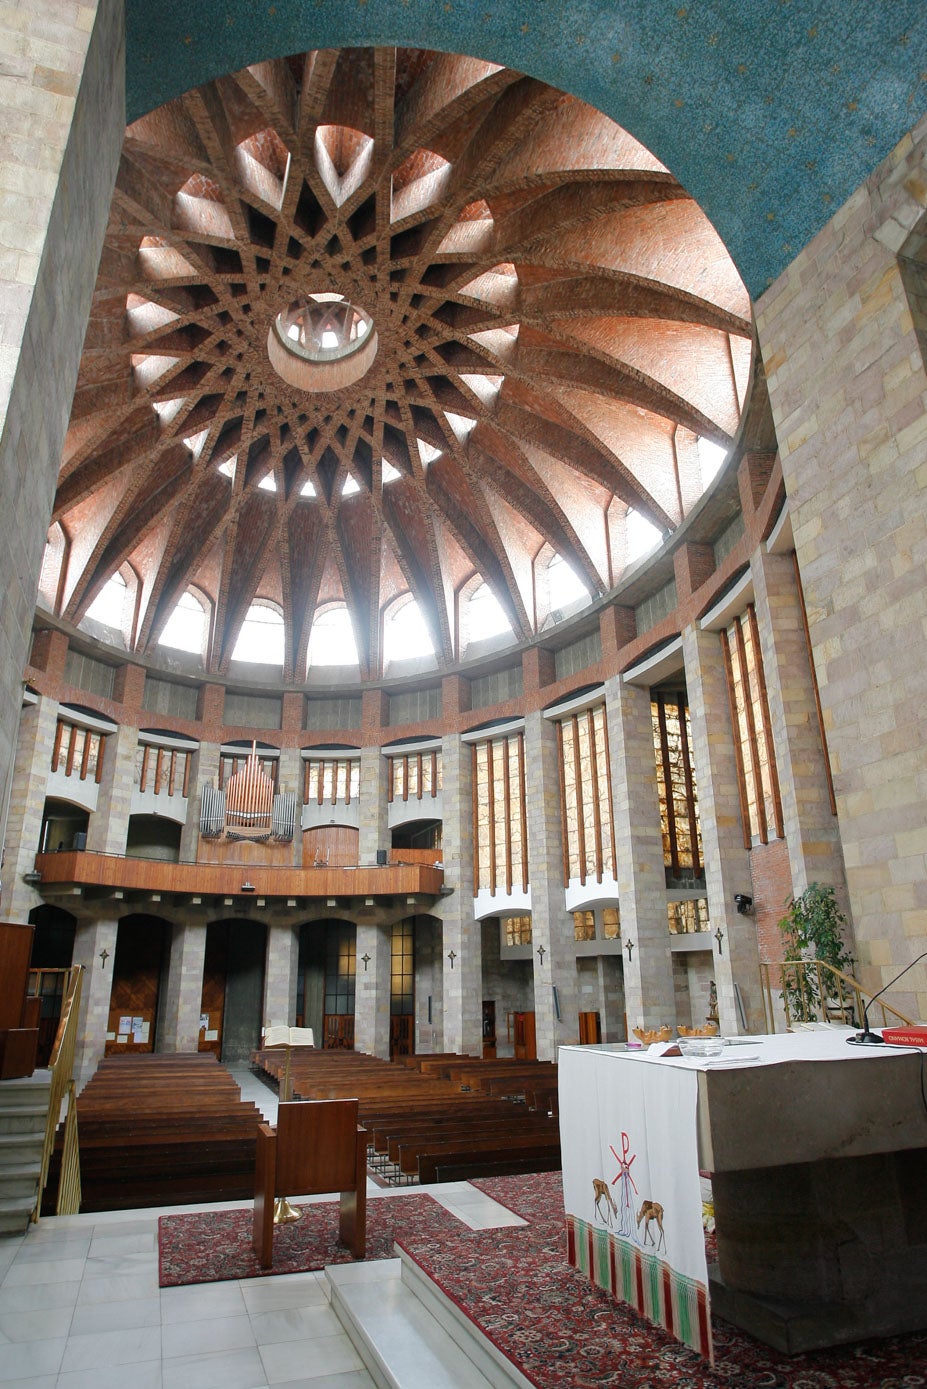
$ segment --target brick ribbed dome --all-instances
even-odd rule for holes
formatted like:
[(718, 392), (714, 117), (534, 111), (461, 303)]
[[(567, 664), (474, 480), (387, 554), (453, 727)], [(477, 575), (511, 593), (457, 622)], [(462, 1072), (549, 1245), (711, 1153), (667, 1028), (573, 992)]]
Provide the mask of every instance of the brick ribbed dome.
[[(313, 616), (320, 605), (345, 600), (352, 614), (363, 679), (381, 675), (382, 614), (393, 598), (412, 593), (430, 629), (440, 669), (460, 659), (454, 595), (479, 575), (501, 602), (517, 640), (530, 640), (544, 619), (535, 583), (540, 562), (559, 553), (595, 598), (617, 583), (626, 561), (625, 527), (629, 508), (667, 532), (678, 525), (703, 492), (698, 439), (728, 447), (736, 431), (750, 374), (752, 337), (748, 296), (715, 231), (670, 173), (632, 137), (592, 108), (529, 77), (476, 59), (417, 50), (347, 49), (259, 64), (194, 91), (134, 123), (127, 134), (60, 475), (54, 515), (69, 541), (58, 611), (77, 623), (114, 570), (128, 561), (140, 579), (133, 648), (151, 650), (184, 589), (192, 583), (215, 605), (208, 668), (225, 671), (244, 617), (255, 598), (280, 605), (287, 629), (284, 680), (302, 679)], [(304, 390), (272, 366), (267, 343), (278, 317), (308, 295), (339, 296), (371, 319), (377, 342), (358, 379), (337, 371), (352, 353), (310, 367), (332, 375)]]

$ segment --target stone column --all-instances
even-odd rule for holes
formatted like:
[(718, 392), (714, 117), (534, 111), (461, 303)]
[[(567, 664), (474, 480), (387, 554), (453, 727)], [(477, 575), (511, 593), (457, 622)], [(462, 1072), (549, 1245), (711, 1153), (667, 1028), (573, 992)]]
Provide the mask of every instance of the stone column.
[(87, 319), (125, 127), (124, 84), (124, 5), (118, 0), (62, 5), (45, 0), (21, 0), (0, 14), (0, 284), (0, 497), (0, 585), (5, 613), (0, 628), (0, 797), (5, 789), (14, 756), (22, 674), (26, 661), (40, 568)]
[(105, 737), (102, 776), (98, 791), (97, 810), (90, 816), (87, 840), (88, 851), (118, 854), (125, 854), (135, 776), (136, 754), (138, 743), (138, 729), (122, 724), (114, 732)]
[(474, 916), (474, 864), (471, 748), (455, 735), (448, 735), (442, 742), (443, 859), (446, 885), (453, 892), (435, 905), (434, 913), (442, 921), (441, 960), (441, 1019), (433, 1009), (433, 1024), (439, 1036), (439, 1049), (477, 1056), (482, 1055), (482, 967), (481, 926)]
[(675, 1023), (675, 1005), (666, 900), (665, 874), (653, 738), (650, 690), (625, 684), (618, 675), (605, 681), (606, 703), (622, 941), (625, 948), (623, 964), (627, 1028), (656, 1026)]
[(195, 862), (197, 858), (201, 807), (201, 787), (205, 784), (218, 784), (220, 745), (215, 743), (201, 743), (193, 756), (189, 782), (189, 791), (186, 820), (181, 832), (180, 855), (182, 861)]
[(377, 849), (389, 848), (388, 809), (386, 773), (386, 763), (378, 747), (366, 747), (361, 751), (359, 799), (360, 803), (359, 841), (358, 848), (360, 865), (375, 865)]
[[(84, 966), (75, 1056), (75, 1075), (78, 1091), (89, 1080), (103, 1057), (108, 1023), (118, 929), (118, 920), (114, 915), (99, 920), (79, 922), (76, 930), (72, 964)], [(105, 960), (100, 958), (104, 949), (107, 953)]]
[(198, 1048), (206, 936), (206, 926), (184, 922), (173, 924), (165, 1001), (158, 1050), (166, 1052), (196, 1052)]
[[(273, 922), (268, 929), (265, 980), (264, 1011), (263, 1018), (265, 1025), (276, 1024), (292, 1025), (295, 1018), (299, 938), (298, 930), (292, 924)], [(316, 1041), (321, 1045), (321, 1037)]]
[(38, 892), (24, 881), (24, 875), (34, 869), (35, 854), (38, 850), (57, 722), (58, 703), (41, 696), (36, 704), (23, 708), (11, 793), (2, 876), (2, 895), (0, 899), (0, 912), (3, 920), (25, 923), (31, 910), (43, 901)]
[(782, 806), (784, 831), (789, 855), (793, 891), (798, 895), (815, 880), (833, 885), (843, 903), (847, 903), (844, 868), (836, 817), (832, 809), (793, 555), (771, 555), (762, 547), (751, 560), (755, 601)]
[[(738, 778), (725, 673), (718, 635), (689, 626), (683, 631), (683, 648), (692, 734), (692, 752), (697, 784), (715, 977), (718, 997), (720, 1029), (725, 1034), (762, 1031), (764, 1026), (756, 930), (753, 917), (738, 914), (734, 902), (735, 893), (747, 891), (751, 883), (749, 854), (744, 845)], [(734, 983), (739, 987), (748, 1025), (744, 1030), (736, 1002)], [(719, 928), (723, 933), (720, 944), (714, 937)]]
[[(927, 742), (927, 668), (922, 647), (927, 615), (927, 496), (924, 325), (925, 160), (927, 156), (927, 120), (922, 118), (759, 300), (756, 319), (805, 598), (830, 754), (855, 937), (864, 984), (875, 991), (916, 956), (927, 932), (927, 819), (923, 764)], [(891, 1002), (913, 1017), (927, 1016), (927, 974), (918, 968), (891, 990)]]
[(360, 923), (357, 928), (356, 949), (355, 1028), (355, 1050), (383, 1058), (389, 1058), (391, 963), (391, 929), (387, 926)]
[(562, 828), (560, 805), (560, 781), (556, 730), (553, 723), (536, 710), (525, 718), (527, 845), (532, 911), (532, 936), (535, 1020), (538, 1059), (556, 1061), (558, 1046), (578, 1042), (579, 985), (577, 975), (573, 921), (564, 904)]

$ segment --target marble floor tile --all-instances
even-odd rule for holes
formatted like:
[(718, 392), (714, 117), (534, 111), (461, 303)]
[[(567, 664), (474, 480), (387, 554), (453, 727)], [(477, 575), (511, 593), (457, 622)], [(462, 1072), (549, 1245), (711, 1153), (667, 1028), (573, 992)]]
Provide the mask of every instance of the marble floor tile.
[[(36, 1290), (34, 1285), (24, 1284), (13, 1286), (0, 1286), (0, 1314), (31, 1311), (36, 1305)], [(65, 1308), (72, 1309), (76, 1304), (81, 1284), (77, 1279), (66, 1282), (48, 1284), (41, 1290), (42, 1307), (49, 1309)]]
[(279, 1342), (259, 1347), (269, 1385), (293, 1380), (318, 1378), (364, 1368), (362, 1361), (346, 1335), (342, 1333), (335, 1336)]
[(230, 1351), (251, 1347), (256, 1343), (250, 1319), (246, 1313), (236, 1317), (212, 1317), (205, 1320), (180, 1322), (163, 1326), (161, 1330), (162, 1359), (184, 1357), (211, 1352)]
[(117, 1276), (107, 1273), (99, 1274), (88, 1269), (81, 1283), (77, 1299), (77, 1305), (93, 1303), (127, 1300), (135, 1300), (159, 1294), (156, 1265), (149, 1270), (122, 1276)]
[(161, 1389), (161, 1359), (133, 1363), (129, 1371), (123, 1366), (114, 1366), (104, 1369), (81, 1370), (62, 1373), (58, 1377), (56, 1389)]
[(230, 1282), (193, 1285), (184, 1287), (166, 1288), (160, 1290), (161, 1316), (163, 1325), (216, 1318), (244, 1316), (247, 1309), (239, 1284)]
[(197, 1355), (167, 1360), (162, 1363), (162, 1389), (262, 1389), (268, 1382), (264, 1366), (256, 1346), (244, 1350)]
[(124, 1330), (161, 1325), (161, 1308), (159, 1296), (154, 1294), (143, 1298), (103, 1301), (95, 1303), (85, 1303), (75, 1308), (70, 1329), (72, 1335), (87, 1334), (110, 1330)]
[(70, 1330), (73, 1312), (72, 1306), (49, 1308), (43, 1302), (37, 1307), (37, 1299), (33, 1297), (31, 1310), (0, 1311), (0, 1357), (4, 1356), (6, 1347), (9, 1343), (32, 1342), (59, 1337), (67, 1337)]
[(0, 1383), (28, 1378), (57, 1374), (61, 1366), (66, 1344), (64, 1336), (37, 1342), (24, 1342), (4, 1345), (0, 1354)]
[[(157, 1359), (161, 1353), (161, 1329), (156, 1326), (69, 1335), (61, 1367), (62, 1372), (77, 1370), (105, 1370), (114, 1366), (129, 1366), (135, 1363)], [(127, 1384), (131, 1379), (131, 1373), (127, 1371), (125, 1377)]]
[(260, 1346), (279, 1342), (343, 1334), (343, 1327), (337, 1316), (327, 1303), (322, 1306), (297, 1307), (254, 1314), (250, 1318), (256, 1342)]
[(310, 1272), (306, 1273), (243, 1280), (238, 1284), (246, 1309), (253, 1317), (262, 1313), (296, 1307), (327, 1305), (330, 1300), (330, 1289), (323, 1274)]
[(85, 1267), (84, 1258), (70, 1259), (57, 1259), (47, 1258), (43, 1260), (23, 1261), (16, 1260), (7, 1271), (0, 1288), (28, 1285), (43, 1287), (51, 1283), (72, 1281), (82, 1279)]

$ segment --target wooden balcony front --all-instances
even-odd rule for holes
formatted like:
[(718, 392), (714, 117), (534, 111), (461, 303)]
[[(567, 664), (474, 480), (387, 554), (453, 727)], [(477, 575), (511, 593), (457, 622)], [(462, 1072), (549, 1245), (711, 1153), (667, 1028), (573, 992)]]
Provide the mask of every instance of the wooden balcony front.
[(37, 854), (34, 871), (42, 877), (36, 888), (45, 895), (54, 895), (56, 890), (95, 889), (136, 894), (155, 894), (202, 898), (301, 899), (383, 898), (404, 896), (436, 898), (442, 894), (444, 871), (432, 864), (391, 862), (384, 865), (293, 868), (164, 861), (90, 852), (69, 851)]

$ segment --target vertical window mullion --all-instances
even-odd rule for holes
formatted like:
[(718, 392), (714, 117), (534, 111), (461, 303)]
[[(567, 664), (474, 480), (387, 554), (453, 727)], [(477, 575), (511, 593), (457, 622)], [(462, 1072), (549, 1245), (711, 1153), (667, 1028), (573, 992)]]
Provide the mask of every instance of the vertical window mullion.
[(696, 795), (688, 733), (687, 706), (680, 695), (678, 702), (678, 712), (686, 798), (692, 859), (692, 868), (695, 876), (700, 878), (702, 869), (699, 821), (697, 812)]
[(569, 866), (568, 818), (566, 800), (565, 765), (565, 749), (562, 720), (558, 720), (556, 724), (557, 736), (558, 768), (560, 791), (561, 828), (563, 879), (565, 888), (569, 882)]
[(749, 604), (747, 612), (753, 644), (754, 656), (754, 665), (757, 681), (757, 694), (766, 748), (766, 763), (769, 779), (769, 787), (772, 803), (775, 833), (777, 838), (783, 838), (783, 823), (781, 799), (774, 746), (772, 737), (771, 722), (757, 620), (754, 604)]
[(727, 688), (739, 795), (740, 799), (744, 847), (749, 850), (752, 842), (743, 752), (736, 701), (733, 667), (733, 658), (727, 632), (723, 630), (719, 631)]
[(590, 709), (587, 713), (589, 743), (590, 747), (590, 785), (592, 801), (595, 857), (595, 873), (597, 882), (601, 883), (603, 875), (603, 847), (601, 805), (599, 799), (598, 752), (597, 745), (596, 710)]
[(768, 831), (765, 802), (765, 796), (754, 712), (755, 693), (752, 687), (747, 659), (744, 631), (744, 618), (739, 618), (735, 624), (735, 631), (744, 698), (744, 712), (748, 735), (748, 746), (752, 765), (755, 790), (756, 813), (760, 840), (764, 844), (768, 842)]

